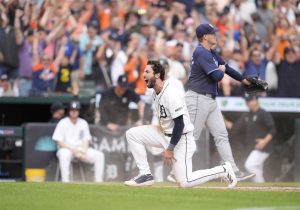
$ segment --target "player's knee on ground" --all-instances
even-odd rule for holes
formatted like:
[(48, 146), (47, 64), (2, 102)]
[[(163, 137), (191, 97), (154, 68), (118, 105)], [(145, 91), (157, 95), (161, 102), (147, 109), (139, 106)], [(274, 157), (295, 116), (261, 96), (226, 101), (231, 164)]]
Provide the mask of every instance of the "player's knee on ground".
[(187, 180), (185, 179), (187, 178), (181, 177), (183, 178), (178, 177), (177, 178), (175, 174), (175, 176), (177, 181), (178, 186), (181, 188), (185, 188), (189, 187), (189, 184)]

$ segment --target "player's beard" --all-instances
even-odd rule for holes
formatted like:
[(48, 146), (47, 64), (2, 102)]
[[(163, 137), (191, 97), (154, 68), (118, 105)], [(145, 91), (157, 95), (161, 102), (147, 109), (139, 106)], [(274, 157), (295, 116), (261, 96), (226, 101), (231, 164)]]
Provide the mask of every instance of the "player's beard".
[(153, 88), (155, 86), (156, 82), (156, 78), (154, 76), (148, 80), (147, 84), (146, 84), (148, 88)]

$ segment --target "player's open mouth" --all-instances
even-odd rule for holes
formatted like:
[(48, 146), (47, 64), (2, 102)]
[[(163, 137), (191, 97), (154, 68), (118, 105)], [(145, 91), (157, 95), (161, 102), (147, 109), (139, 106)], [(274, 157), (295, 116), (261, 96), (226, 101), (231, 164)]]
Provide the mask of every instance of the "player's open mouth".
[(150, 80), (145, 80), (146, 84), (148, 84), (148, 81)]

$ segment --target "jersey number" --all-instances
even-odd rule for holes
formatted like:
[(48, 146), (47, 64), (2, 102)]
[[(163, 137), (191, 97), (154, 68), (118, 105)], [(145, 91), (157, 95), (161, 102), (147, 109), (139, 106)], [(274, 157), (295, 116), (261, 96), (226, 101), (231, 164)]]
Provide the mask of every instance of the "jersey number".
[(70, 73), (69, 69), (63, 68), (61, 71), (61, 77), (60, 78), (61, 82), (65, 83), (69, 82), (70, 78)]

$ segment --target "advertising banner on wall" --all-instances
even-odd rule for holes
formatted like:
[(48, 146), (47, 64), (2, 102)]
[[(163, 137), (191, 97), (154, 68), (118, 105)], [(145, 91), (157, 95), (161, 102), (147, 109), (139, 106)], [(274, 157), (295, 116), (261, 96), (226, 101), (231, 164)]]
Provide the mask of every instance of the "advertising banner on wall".
[[(41, 168), (46, 170), (46, 180), (53, 181), (59, 181), (54, 179), (58, 169), (58, 161), (56, 157), (56, 152), (57, 148), (56, 143), (51, 139), (55, 128), (55, 124), (30, 123), (25, 125), (25, 133), (24, 137), (25, 147), (25, 157), (24, 161), (25, 169), (32, 169)], [(126, 162), (128, 158), (127, 146), (125, 139), (125, 128), (120, 130), (118, 133), (113, 133), (109, 132), (103, 127), (91, 125), (90, 129), (92, 136), (91, 146), (96, 149), (104, 152), (105, 156), (105, 176), (104, 174), (105, 181), (117, 181), (125, 179)], [(93, 173), (93, 167), (85, 163), (86, 179), (92, 181)], [(75, 168), (73, 173), (77, 173), (76, 168)], [(76, 175), (74, 175), (75, 179)]]

